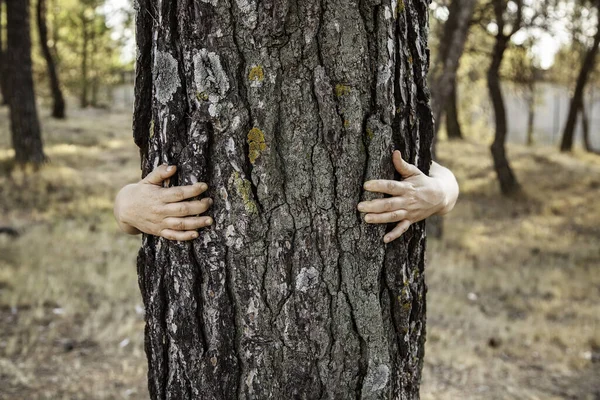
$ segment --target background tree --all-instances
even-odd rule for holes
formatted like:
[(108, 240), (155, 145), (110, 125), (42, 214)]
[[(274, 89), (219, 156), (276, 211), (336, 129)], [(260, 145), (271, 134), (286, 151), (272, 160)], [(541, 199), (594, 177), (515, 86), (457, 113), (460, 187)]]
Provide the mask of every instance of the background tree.
[(38, 0), (37, 5), (37, 24), (40, 40), (40, 45), (43, 56), (46, 62), (51, 91), (53, 100), (52, 114), (53, 118), (62, 119), (66, 118), (65, 107), (66, 107), (54, 58), (49, 47), (48, 42), (47, 13), (46, 0)]
[(30, 10), (28, 0), (7, 0), (7, 54), (8, 86), (12, 141), (15, 152), (15, 159), (18, 164), (26, 164), (41, 165), (45, 160), (40, 127), (38, 119), (33, 83), (32, 70), (30, 24), (29, 14)]
[(4, 43), (5, 32), (4, 27), (4, 10), (5, 6), (4, 4), (4, 0), (0, 0), (0, 94), (2, 98), (0, 104), (8, 104), (7, 81), (7, 74), (6, 57)]
[(269, 2), (205, 2), (137, 0), (137, 32), (138, 57), (134, 134), (141, 151), (144, 176), (162, 162), (178, 164), (178, 176), (169, 183), (179, 185), (206, 180), (214, 200), (215, 227), (205, 230), (194, 243), (177, 243), (145, 235), (137, 263), (146, 312), (146, 349), (148, 357), (151, 398), (222, 398), (418, 398), (424, 346), (425, 285), (423, 279), (425, 235), (423, 223), (415, 224), (398, 242), (383, 246), (385, 227), (364, 225), (355, 205), (366, 196), (361, 185), (369, 178), (392, 178), (391, 153), (395, 147), (427, 173), (430, 165), (433, 123), (426, 80), (428, 65), (427, 37), (428, 11), (427, 2), (403, 1), (396, 7), (346, 0), (332, 1), (325, 7), (320, 0)]
[[(589, 49), (583, 61), (572, 98), (570, 103), (568, 116), (565, 128), (563, 134), (560, 147), (561, 151), (571, 151), (573, 145), (575, 129), (578, 116), (581, 112), (585, 120), (584, 105), (584, 92), (590, 76), (594, 69), (598, 52), (598, 48), (600, 44), (600, 13), (597, 12), (600, 10), (600, 1), (595, 0), (593, 3), (596, 8), (598, 21), (594, 38), (593, 43)], [(587, 142), (589, 146), (589, 140)]]
[(432, 106), (436, 122), (436, 132), (438, 131), (443, 115), (444, 110), (449, 107), (453, 133), (456, 133), (457, 118), (453, 118), (457, 115), (456, 106), (456, 77), (460, 59), (463, 53), (470, 27), (471, 20), (477, 0), (452, 0), (448, 12), (448, 17), (442, 28), (443, 33), (440, 38), (438, 45), (437, 57), (432, 72)]

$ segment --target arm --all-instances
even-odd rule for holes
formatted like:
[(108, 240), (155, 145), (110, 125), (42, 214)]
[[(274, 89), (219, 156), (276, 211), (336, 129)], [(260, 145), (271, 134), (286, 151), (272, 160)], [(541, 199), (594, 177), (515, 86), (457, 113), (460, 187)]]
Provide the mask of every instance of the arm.
[(199, 196), (209, 188), (205, 183), (199, 183), (189, 186), (163, 188), (163, 182), (175, 174), (177, 167), (164, 165), (157, 168), (145, 178), (138, 183), (128, 185), (121, 189), (115, 198), (114, 215), (118, 225), (122, 231), (134, 235), (144, 233), (164, 237), (171, 240), (188, 241), (198, 237), (198, 229), (209, 226), (213, 223), (213, 218), (199, 216), (208, 210), (213, 202), (209, 197), (201, 200), (188, 200)]
[(446, 168), (434, 162), (431, 167), (430, 176), (426, 175), (415, 166), (403, 160), (399, 151), (394, 151), (393, 162), (396, 169), (402, 177), (403, 181), (379, 180), (366, 181), (364, 187), (367, 191), (387, 194), (393, 196), (388, 198), (362, 202), (358, 206), (358, 210), (365, 213), (365, 222), (377, 224), (397, 223), (397, 226), (384, 237), (384, 241), (388, 243), (400, 237), (413, 224), (434, 215), (444, 215), (450, 212), (455, 206), (459, 192), (458, 184), (452, 172)]

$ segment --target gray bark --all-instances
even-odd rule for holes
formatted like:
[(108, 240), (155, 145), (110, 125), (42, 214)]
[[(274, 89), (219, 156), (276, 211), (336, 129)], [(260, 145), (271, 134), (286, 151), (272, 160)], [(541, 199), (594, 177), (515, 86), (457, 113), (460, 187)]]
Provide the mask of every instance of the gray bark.
[(192, 243), (176, 243), (145, 234), (138, 258), (139, 281), (146, 310), (146, 349), (149, 365), (149, 388), (152, 399), (417, 399), (424, 352), (425, 328), (425, 223), (415, 224), (401, 239), (387, 246), (381, 241), (388, 227), (365, 225), (355, 207), (360, 200), (375, 198), (362, 190), (363, 181), (375, 178), (395, 178), (390, 156), (395, 147), (428, 174), (434, 126), (426, 81), (429, 54), (427, 48), (428, 2), (416, 0), (386, 3), (375, 0), (283, 0), (247, 1), (137, 0), (137, 59), (134, 137), (141, 150), (143, 176), (162, 163), (178, 164), (178, 174), (169, 184), (182, 185), (204, 180), (210, 186), (215, 224)]

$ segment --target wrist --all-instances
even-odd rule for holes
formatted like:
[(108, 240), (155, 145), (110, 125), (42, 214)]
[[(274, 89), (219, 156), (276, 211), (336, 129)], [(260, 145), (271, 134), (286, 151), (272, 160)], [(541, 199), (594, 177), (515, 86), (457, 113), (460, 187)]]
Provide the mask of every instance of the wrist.
[(120, 229), (124, 232), (131, 235), (135, 235), (142, 233), (138, 229), (133, 226), (127, 218), (126, 207), (124, 207), (124, 193), (134, 184), (130, 184), (121, 189), (117, 195), (115, 199), (113, 211), (115, 219)]

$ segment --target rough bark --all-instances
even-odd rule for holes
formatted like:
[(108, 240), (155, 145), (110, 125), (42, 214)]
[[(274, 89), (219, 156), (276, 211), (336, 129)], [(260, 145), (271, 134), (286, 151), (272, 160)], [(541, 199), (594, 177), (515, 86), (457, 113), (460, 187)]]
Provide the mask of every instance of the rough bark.
[(8, 72), (6, 64), (6, 55), (4, 45), (4, 36), (3, 15), (5, 7), (4, 4), (4, 0), (0, 0), (0, 96), (2, 97), (0, 103), (1, 105), (8, 104), (8, 100), (7, 85), (8, 85), (7, 78)]
[[(477, 0), (453, 0), (449, 8), (449, 14), (448, 19), (444, 25), (443, 35), (440, 41), (438, 52), (439, 55), (434, 66), (434, 79), (432, 83), (432, 104), (435, 121), (441, 121), (448, 100), (452, 95), (461, 56), (462, 56), (470, 27), (470, 24)], [(440, 124), (436, 123), (436, 133)]]
[[(569, 111), (566, 125), (563, 134), (560, 147), (561, 151), (566, 152), (571, 151), (573, 146), (575, 129), (578, 115), (583, 105), (583, 96), (590, 74), (593, 70), (595, 65), (600, 43), (600, 15), (598, 21), (597, 31), (594, 37), (594, 41), (592, 46), (586, 55), (579, 74), (573, 96), (570, 103)], [(600, 10), (600, 6), (598, 6), (599, 12)]]
[(40, 46), (42, 53), (47, 65), (48, 75), (53, 101), (52, 117), (59, 119), (63, 119), (66, 117), (64, 96), (63, 96), (58, 75), (55, 61), (48, 45), (47, 13), (46, 0), (38, 0), (37, 7), (37, 23), (40, 40)]
[(463, 139), (463, 136), (458, 114), (458, 97), (456, 85), (456, 81), (453, 87), (450, 97), (448, 99), (446, 106), (446, 126), (448, 138), (454, 140), (459, 139), (457, 140)]
[(530, 88), (531, 92), (528, 94), (527, 103), (528, 108), (527, 129), (527, 145), (531, 147), (534, 143), (534, 134), (535, 112), (535, 95), (534, 91), (536, 86)]
[(426, 81), (429, 54), (427, 48), (428, 2), (415, 0), (388, 4), (364, 0), (247, 1), (137, 0), (137, 59), (134, 137), (141, 150), (144, 176), (161, 163), (178, 164), (178, 173), (171, 186), (206, 180), (210, 186), (215, 224), (192, 243), (179, 243), (145, 235), (138, 259), (139, 282), (146, 310), (146, 349), (149, 365), (149, 388), (152, 399), (418, 399), (425, 337), (425, 224), (417, 223), (398, 242), (385, 246), (381, 240), (387, 227), (365, 225), (355, 208), (360, 199), (375, 198), (361, 190), (365, 179), (394, 177), (391, 153), (395, 147), (427, 173), (430, 167), (433, 121)]
[(494, 140), (491, 146), (491, 151), (494, 163), (495, 170), (497, 175), (502, 193), (508, 196), (517, 194), (520, 190), (520, 186), (513, 172), (506, 155), (505, 145), (507, 134), (507, 121), (505, 104), (500, 84), (499, 72), (503, 59), (506, 50), (511, 37), (515, 33), (520, 29), (521, 19), (521, 10), (522, 4), (518, 3), (517, 21), (513, 25), (512, 31), (509, 35), (504, 33), (505, 22), (504, 19), (504, 13), (507, 6), (505, 2), (501, 0), (494, 0), (493, 4), (498, 28), (490, 65), (487, 75), (488, 88), (494, 111), (496, 130)]
[(8, 85), (12, 143), (15, 151), (15, 161), (19, 164), (26, 164), (41, 165), (45, 160), (35, 98), (32, 71), (30, 25), (29, 14), (29, 0), (7, 0), (7, 51)]

